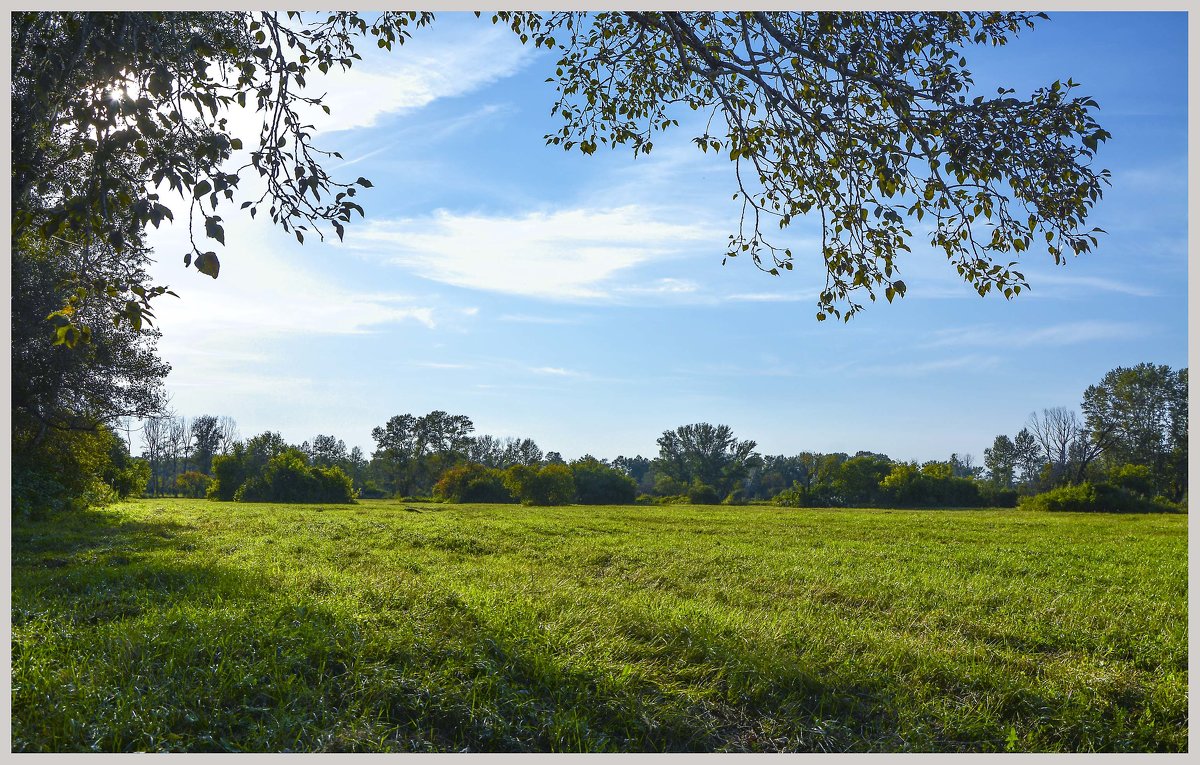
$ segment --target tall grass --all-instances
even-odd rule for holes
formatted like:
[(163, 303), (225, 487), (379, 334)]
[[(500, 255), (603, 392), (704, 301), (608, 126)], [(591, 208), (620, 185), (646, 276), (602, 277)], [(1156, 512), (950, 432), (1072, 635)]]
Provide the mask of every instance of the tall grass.
[(148, 500), (41, 522), (13, 521), (13, 746), (17, 751), (1181, 751), (1187, 749), (1186, 518), (985, 511), (794, 510), (781, 508), (448, 506), (378, 502), (324, 507)]

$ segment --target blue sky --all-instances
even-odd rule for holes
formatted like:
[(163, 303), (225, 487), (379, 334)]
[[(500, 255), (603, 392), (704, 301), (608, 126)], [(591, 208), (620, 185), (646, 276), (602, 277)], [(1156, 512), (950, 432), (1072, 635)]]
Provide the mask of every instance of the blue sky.
[(872, 450), (900, 459), (945, 459), (953, 451), (981, 456), (996, 434), (1019, 431), (1032, 410), (1077, 405), (1084, 389), (1113, 367), (1146, 362), (1187, 365), (1187, 152), (1186, 13), (1062, 13), (1003, 48), (967, 50), (981, 94), (1006, 84), (1020, 94), (1069, 76), (1100, 103), (1099, 121), (1113, 136), (1098, 155), (1114, 181), (1089, 223), (1108, 230), (1097, 251), (1056, 268), (1045, 253), (1026, 253), (1021, 265), (1033, 288), (1013, 301), (979, 297), (940, 255), (917, 242), (900, 266), (910, 292), (902, 301), (875, 303), (848, 323), (815, 321), (814, 295), (824, 279), (812, 263), (814, 226), (801, 220), (787, 234), (798, 269), (775, 279), (736, 259), (722, 267), (723, 243), (737, 222), (731, 162), (692, 147), (688, 122), (658, 138), (649, 158), (603, 149), (588, 157), (544, 145), (543, 135), (554, 130), (551, 54), (521, 46), (509, 32), (468, 14), (445, 13), (393, 54), (370, 51), (358, 69), (327, 83), (333, 116), (317, 120), (319, 146), (344, 153), (343, 177), (368, 176), (375, 186), (360, 196), (368, 217), (347, 230), (345, 244), (297, 242), (289, 235), (228, 211), (220, 279), (213, 281), (181, 265), (187, 236), (180, 225), (154, 233), (155, 277), (182, 296), (159, 302), (160, 352), (174, 369), (166, 382), (179, 415), (232, 415), (245, 437), (272, 428), (296, 443), (325, 432), (371, 452), (370, 430), (396, 414), (440, 409), (471, 417), (479, 434), (527, 437), (566, 456), (654, 455), (661, 431), (692, 422), (725, 423), (768, 454)]

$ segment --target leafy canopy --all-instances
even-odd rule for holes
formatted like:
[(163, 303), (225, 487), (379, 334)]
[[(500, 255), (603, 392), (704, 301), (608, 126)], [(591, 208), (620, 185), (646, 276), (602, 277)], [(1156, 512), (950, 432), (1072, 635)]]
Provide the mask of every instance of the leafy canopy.
[[(1076, 93), (1077, 83), (1057, 81), (1023, 98), (1002, 87), (992, 96), (974, 95), (964, 50), (968, 45), (1002, 45), (1046, 15), (1033, 13), (757, 12), (614, 12), (499, 12), (491, 21), (511, 28), (520, 40), (555, 52), (553, 112), (563, 123), (546, 142), (590, 154), (606, 144), (649, 154), (655, 134), (679, 125), (678, 109), (708, 114), (707, 130), (691, 139), (700, 150), (724, 153), (735, 165), (742, 222), (727, 242), (726, 257), (747, 256), (772, 275), (792, 269), (796, 257), (819, 256), (826, 272), (816, 316), (848, 319), (881, 292), (889, 301), (906, 293), (899, 256), (918, 238), (943, 251), (960, 276), (983, 295), (996, 290), (1009, 299), (1028, 286), (1015, 258), (1041, 246), (1059, 263), (1098, 244), (1085, 222), (1109, 178), (1091, 165), (1099, 144), (1111, 136), (1095, 122), (1096, 101)], [(183, 262), (216, 279), (221, 263), (208, 241), (225, 244), (223, 204), (231, 203), (245, 176), (257, 178), (256, 190), (240, 205), (254, 216), (260, 211), (301, 241), (327, 224), (341, 237), (353, 213), (365, 213), (354, 197), (370, 180), (334, 181), (322, 163), (337, 154), (314, 148), (304, 109), (329, 107), (303, 89), (331, 69), (351, 67), (364, 40), (389, 50), (434, 19), (430, 13), (388, 12), (367, 19), (354, 11), (317, 14), (236, 11), (196, 13), (13, 13), (13, 237), (33, 228), (46, 238), (68, 231), (77, 245), (119, 260), (136, 232), (176, 217), (161, 189), (180, 195), (193, 237)], [(164, 288), (83, 271), (70, 275), (82, 293), (106, 295), (118, 320), (139, 324)], [(769, 233), (804, 217), (821, 223), (820, 251), (795, 253)], [(257, 136), (235, 135), (228, 116), (235, 105), (261, 117)], [(74, 169), (67, 183), (50, 171), (65, 163)], [(60, 326), (77, 322), (68, 304), (57, 317)], [(83, 333), (63, 331), (60, 340), (71, 345)]]

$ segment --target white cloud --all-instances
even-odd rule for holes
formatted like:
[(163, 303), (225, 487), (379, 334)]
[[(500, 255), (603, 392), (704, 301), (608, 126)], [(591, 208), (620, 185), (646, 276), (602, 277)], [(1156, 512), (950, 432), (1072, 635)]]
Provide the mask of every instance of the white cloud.
[(535, 368), (529, 368), (531, 372), (556, 376), (573, 377), (580, 377), (581, 373), (563, 368), (553, 367), (537, 367)]
[(950, 358), (850, 367), (857, 374), (915, 377), (941, 372), (966, 369), (979, 370), (995, 367), (1000, 361), (999, 356), (972, 354)]
[[(374, 126), (382, 116), (420, 108), (438, 99), (460, 96), (516, 73), (537, 54), (530, 46), (522, 45), (508, 29), (491, 25), (484, 20), (475, 25), (455, 26), (443, 35), (444, 27), (418, 31), (410, 41), (388, 53), (369, 55), (348, 71), (332, 70), (326, 77), (316, 78), (310, 90), (326, 93), (324, 101), (332, 109), (329, 116), (320, 115), (311, 119), (319, 132), (329, 132)], [(487, 106), (477, 115), (490, 113)]]
[(939, 330), (923, 347), (972, 346), (992, 348), (1007, 348), (1037, 346), (1061, 346), (1103, 340), (1137, 337), (1146, 334), (1147, 330), (1144, 326), (1134, 323), (1091, 320), (1065, 323), (1033, 329), (990, 325)]
[[(617, 281), (618, 275), (640, 264), (682, 253), (687, 246), (712, 241), (714, 232), (706, 227), (673, 222), (664, 211), (630, 205), (606, 209), (564, 209), (548, 212), (538, 211), (512, 216), (492, 216), (439, 210), (427, 218), (369, 222), (360, 226), (348, 248), (369, 253), (423, 277), (459, 287), (555, 300), (591, 301), (611, 298), (632, 288)], [(687, 283), (677, 281), (674, 287), (687, 292)], [(661, 288), (669, 279), (656, 283)]]
[[(1058, 274), (1050, 272), (1027, 275), (1035, 288), (1040, 284), (1059, 285), (1084, 288), (1089, 291), (1095, 290), (1113, 292), (1139, 297), (1153, 297), (1160, 294), (1155, 290), (1132, 283), (1102, 277), (1073, 274)], [(1030, 294), (1038, 295), (1036, 289)]]

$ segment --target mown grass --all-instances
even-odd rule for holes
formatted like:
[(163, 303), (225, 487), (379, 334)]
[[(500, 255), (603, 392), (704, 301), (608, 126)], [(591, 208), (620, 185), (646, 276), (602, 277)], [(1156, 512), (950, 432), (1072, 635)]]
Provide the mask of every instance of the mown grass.
[(13, 525), (12, 743), (16, 751), (544, 751), (1181, 751), (1187, 749), (1186, 517), (1045, 514), (1017, 511), (798, 510), (773, 508), (448, 506), (377, 502), (328, 507), (219, 504), (202, 501), (144, 500), (114, 508)]

